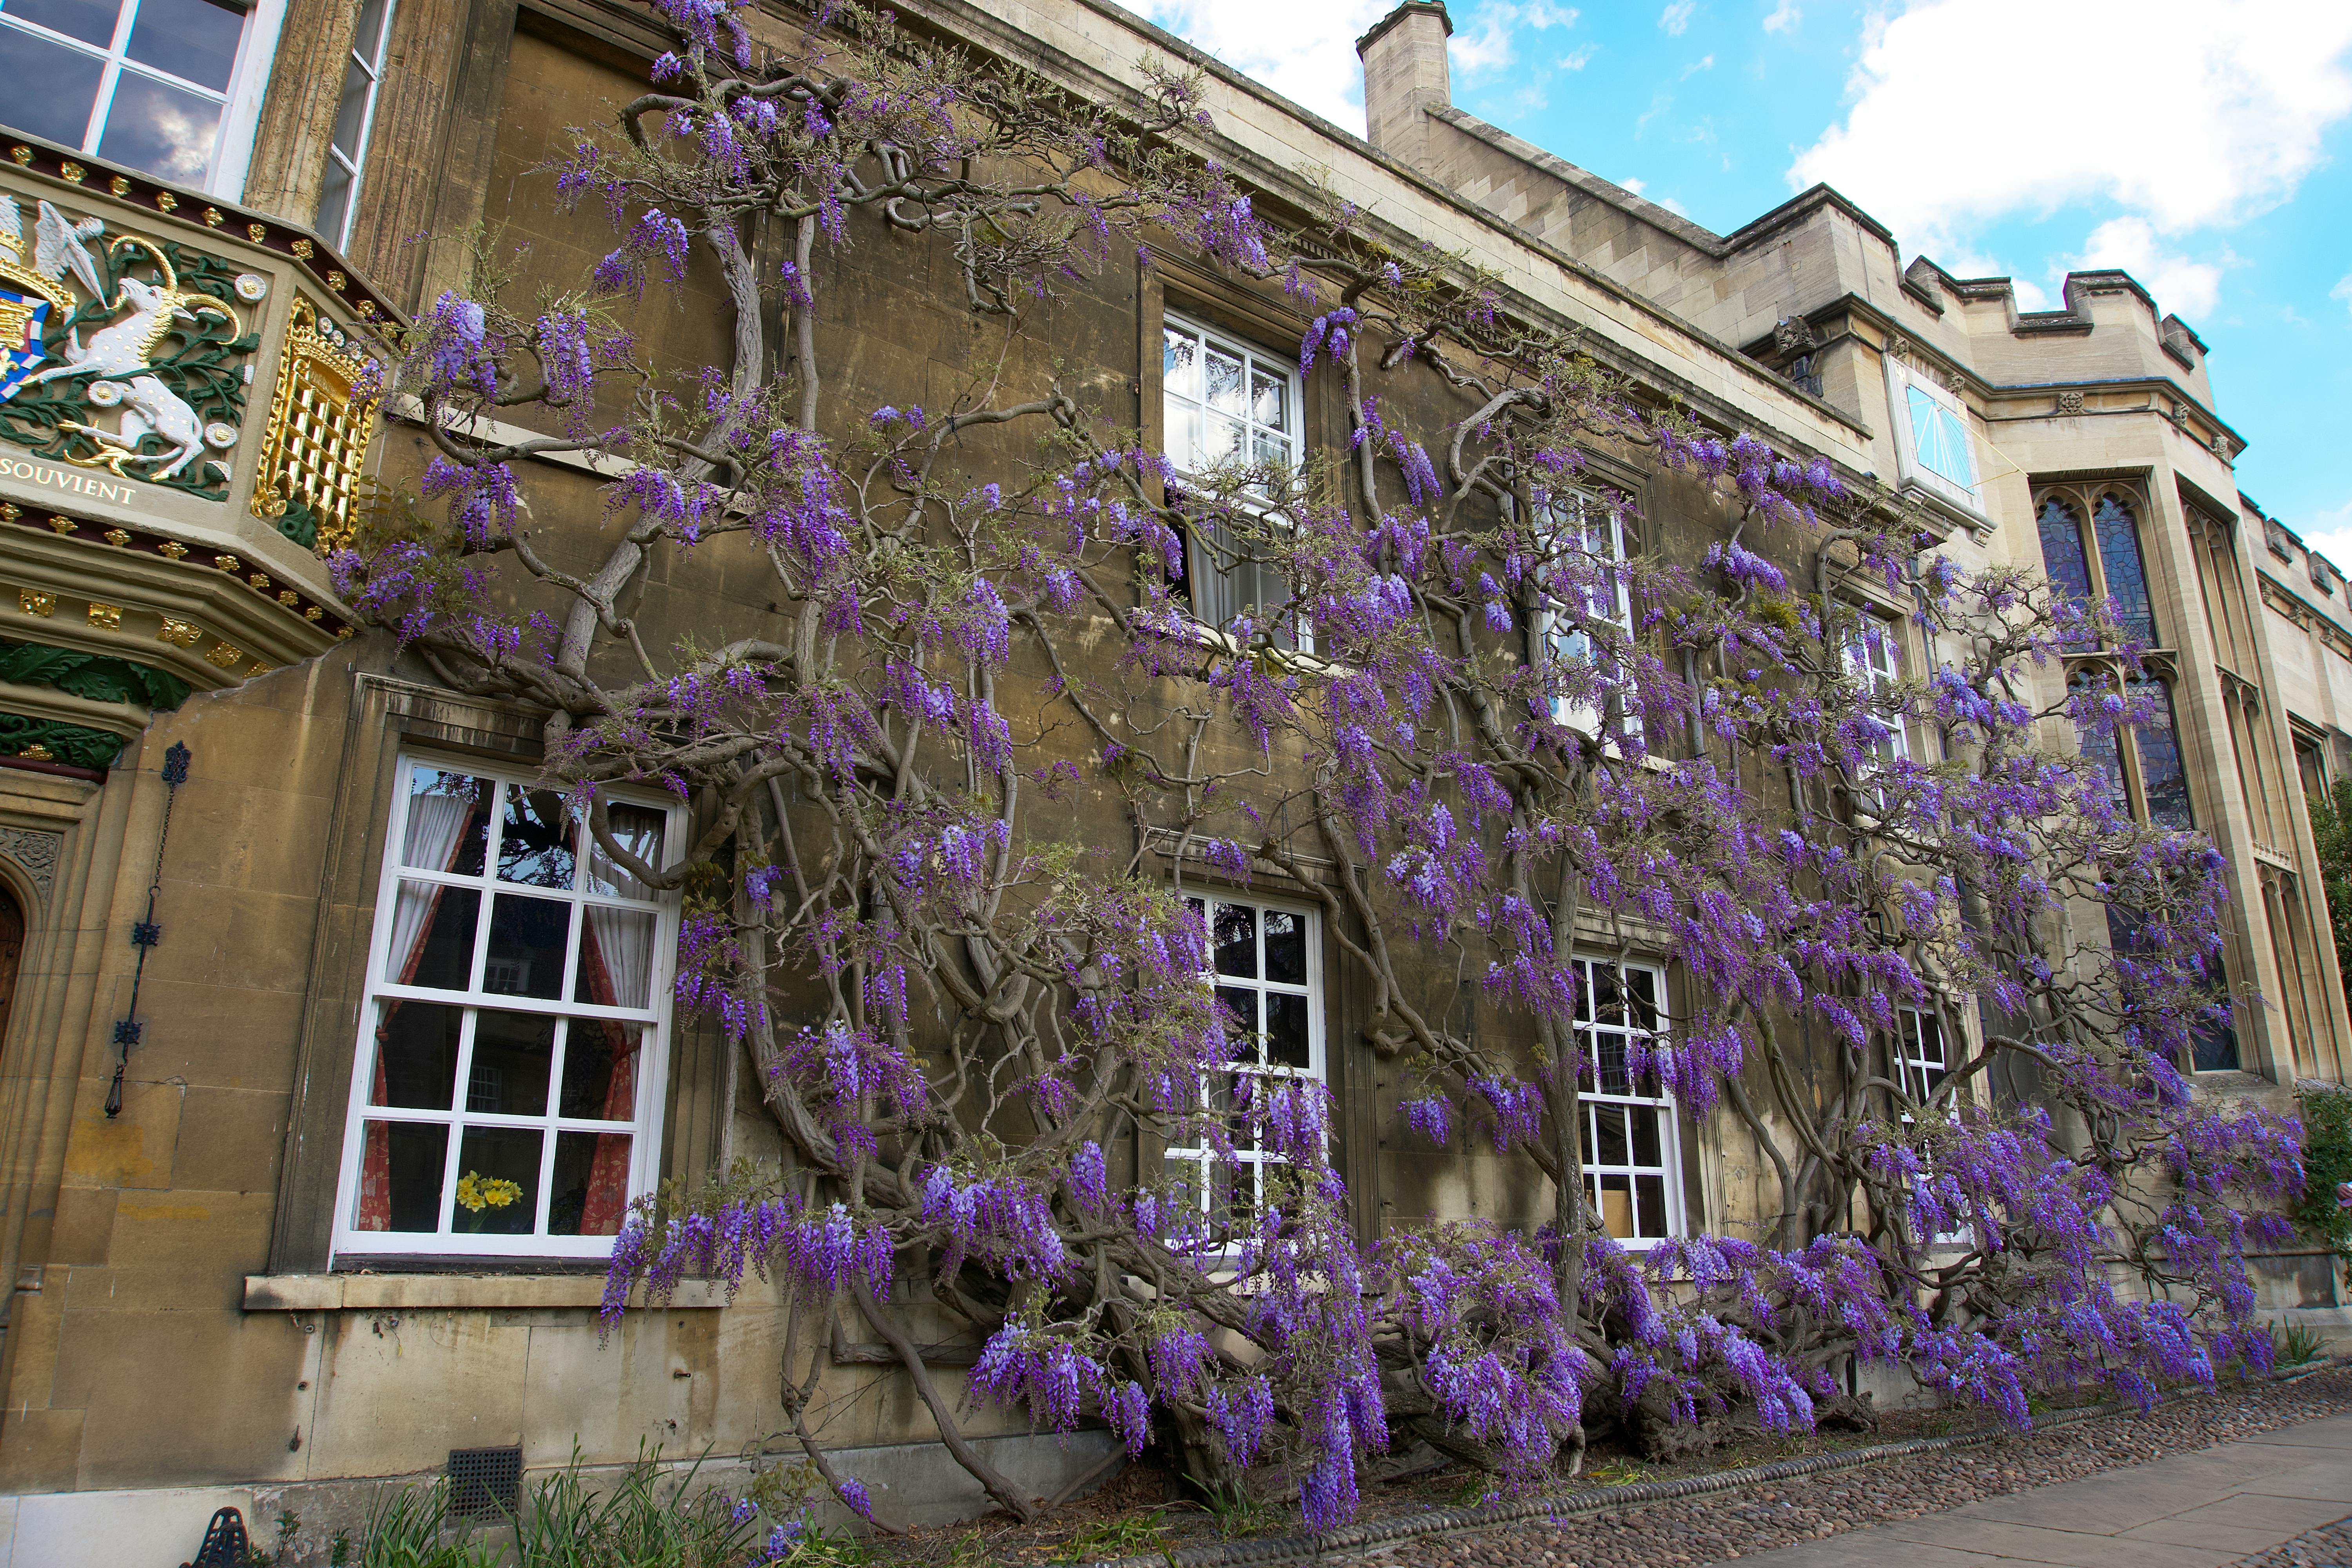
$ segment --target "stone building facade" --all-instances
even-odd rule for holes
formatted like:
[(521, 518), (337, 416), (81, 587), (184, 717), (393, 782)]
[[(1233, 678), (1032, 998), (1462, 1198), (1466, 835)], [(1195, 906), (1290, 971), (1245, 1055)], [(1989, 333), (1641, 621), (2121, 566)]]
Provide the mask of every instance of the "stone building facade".
[[(495, 1079), (468, 1079), (551, 1150), (550, 1193), (530, 1235), (511, 1241), (391, 1218), (392, 1137), (361, 1114), (369, 1030), (392, 1026), (381, 994), (436, 960), (399, 890), (426, 866), (440, 901), (511, 896), (488, 864), (468, 869), (420, 777), (459, 775), (512, 794), (500, 833), (541, 831), (534, 715), (447, 690), (340, 605), (320, 561), (365, 486), (415, 478), (420, 437), (367, 397), (347, 331), (416, 310), (468, 276), (478, 233), (525, 281), (570, 282), (604, 249), (594, 215), (561, 212), (541, 165), (635, 93), (657, 43), (630, 6), (595, 0), (267, 0), (165, 59), (126, 17), (104, 45), (0, 16), (0, 45), (51, 62), (50, 87), (0, 107), (0, 308), (24, 311), (0, 383), (0, 962), (16, 931), (0, 1061), (0, 1261), (13, 1285), (0, 1352), (0, 1562), (141, 1562), (188, 1554), (214, 1506), (300, 1513), (313, 1544), (380, 1479), (437, 1474), (459, 1453), (618, 1464), (652, 1440), (672, 1453), (758, 1453), (776, 1432), (777, 1315), (756, 1282), (735, 1300), (693, 1289), (599, 1341), (597, 1258), (620, 1202), (768, 1144), (723, 1039), (664, 1005), (674, 908), (585, 868), (548, 889), (609, 978), (562, 1026), (613, 1040), (588, 1082), (516, 1112)], [(1401, 240), (1429, 240), (1491, 271), (1531, 318), (1579, 329), (1591, 353), (1695, 411), (1921, 501), (1959, 560), (2043, 563), (2145, 609), (2174, 721), (2115, 764), (2137, 812), (2211, 832), (2232, 867), (2231, 980), (2273, 1000), (2200, 1050), (2216, 1093), (2344, 1079), (2347, 1017), (2298, 781), (2305, 731), (2336, 745), (2352, 616), (2291, 571), (2231, 475), (2242, 439), (2215, 414), (2197, 335), (2121, 272), (2075, 274), (2060, 311), (2021, 312), (2005, 279), (1954, 279), (1829, 189), (1811, 190), (1727, 237), (1712, 235), (1451, 106), (1441, 5), (1409, 0), (1363, 40), (1370, 142), (1327, 124), (1096, 0), (914, 0), (908, 24), (1100, 98), (1132, 93), (1149, 54), (1201, 68), (1221, 162), (1274, 199), (1304, 201), (1308, 170)], [(1093, 279), (1046, 333), (1091, 410), (1163, 437), (1167, 331), (1290, 361), (1303, 324), (1279, 297), (1174, 264)], [(1514, 1168), (1391, 1147), (1396, 1087), (1350, 1025), (1363, 1005), (1333, 960), (1301, 986), (1342, 1111), (1339, 1156), (1369, 1234), (1393, 1213), (1534, 1214)], [(843, 352), (845, 407), (959, 379), (977, 352), (956, 304), (878, 265), (827, 329)], [(977, 1493), (937, 1462), (911, 1394), (845, 1339), (833, 1441), (906, 1518), (953, 1518)], [(1772, 1205), (1737, 1136), (1662, 1107), (1661, 1226), (1733, 1228)], [(104, 404), (23, 354), (58, 320), (103, 328), (177, 304), (191, 319), (159, 348), (167, 380)], [(637, 619), (657, 636), (755, 625), (768, 607), (722, 561), (660, 569)], [(724, 360), (723, 291), (698, 270), (680, 304), (649, 293), (635, 324), (667, 369)], [(984, 1408), (971, 1427), (1005, 1468), (1050, 1490), (1108, 1452), (1100, 1433), (1058, 1446)], [(570, 459), (534, 476), (534, 505), (595, 548), (599, 475)], [(1662, 551), (1696, 550), (1704, 510), (1663, 480), (1645, 492)], [(2279, 1306), (2333, 1305), (2333, 1268), (2276, 1259)], [(1310, 386), (1300, 403), (1307, 443), (1344, 441), (1339, 409)], [(436, 1149), (488, 1133), (445, 1095)], [(648, 796), (638, 831), (682, 835), (687, 811)], [(565, 963), (562, 942), (488, 961)]]

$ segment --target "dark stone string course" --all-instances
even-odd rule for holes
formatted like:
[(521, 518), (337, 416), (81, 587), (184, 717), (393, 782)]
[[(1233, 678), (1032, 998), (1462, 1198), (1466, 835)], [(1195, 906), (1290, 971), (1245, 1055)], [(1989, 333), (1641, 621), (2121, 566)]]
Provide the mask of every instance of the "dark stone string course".
[(2126, 1467), (2338, 1413), (2352, 1405), (2352, 1371), (2333, 1369), (2290, 1383), (2248, 1386), (2178, 1399), (2147, 1413), (2126, 1412), (2069, 1421), (2054, 1417), (2032, 1433), (1889, 1445), (1891, 1457), (1858, 1465), (1851, 1454), (1823, 1454), (1719, 1476), (1641, 1483), (1597, 1493), (1360, 1522), (1316, 1542), (1302, 1538), (1235, 1542), (1121, 1561), (1116, 1568), (1191, 1568), (1316, 1560), (1404, 1563), (1438, 1568), (1643, 1568), (1721, 1562)]

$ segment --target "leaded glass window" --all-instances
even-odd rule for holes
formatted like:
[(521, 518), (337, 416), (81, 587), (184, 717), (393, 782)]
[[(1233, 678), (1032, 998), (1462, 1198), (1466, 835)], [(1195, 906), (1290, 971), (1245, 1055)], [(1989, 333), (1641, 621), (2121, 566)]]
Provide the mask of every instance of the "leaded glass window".
[[(2061, 595), (2076, 605), (2087, 605), (2094, 596), (2089, 560), (2084, 546), (2081, 521), (2071, 505), (2057, 497), (2045, 498), (2039, 513), (2039, 530), (2045, 573)], [(2087, 640), (2080, 640), (2069, 646), (2083, 647), (2090, 646)]]
[(2157, 645), (2151, 596), (2134, 515), (2128, 505), (2111, 492), (2101, 495), (2094, 509), (2094, 527), (2110, 612), (2128, 638), (2152, 647)]
[(2133, 727), (2148, 822), (2176, 831), (2188, 831), (2194, 826), (2183, 759), (2168, 683), (2157, 677), (2143, 677), (2127, 683), (2127, 700), (2136, 706), (2145, 703), (2151, 712)]

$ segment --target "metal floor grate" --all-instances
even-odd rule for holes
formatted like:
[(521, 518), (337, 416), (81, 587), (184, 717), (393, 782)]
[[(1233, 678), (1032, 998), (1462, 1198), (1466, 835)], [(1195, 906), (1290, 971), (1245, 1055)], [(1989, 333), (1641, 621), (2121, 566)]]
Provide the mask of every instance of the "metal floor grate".
[(449, 1450), (447, 1467), (451, 1518), (512, 1517), (518, 1508), (521, 1468), (520, 1446), (512, 1447)]

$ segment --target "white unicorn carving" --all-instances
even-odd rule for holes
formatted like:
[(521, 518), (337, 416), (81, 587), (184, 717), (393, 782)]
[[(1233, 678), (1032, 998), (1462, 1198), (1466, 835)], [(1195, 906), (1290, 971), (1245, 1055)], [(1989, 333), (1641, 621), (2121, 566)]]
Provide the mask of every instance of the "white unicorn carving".
[(28, 377), (26, 385), (41, 384), (58, 377), (94, 372), (110, 377), (147, 370), (150, 352), (167, 331), (173, 320), (196, 321), (196, 315), (180, 303), (181, 292), (170, 284), (149, 284), (126, 277), (121, 282), (121, 299), (132, 306), (133, 313), (98, 331), (85, 348), (75, 328), (64, 353), (67, 363)]

